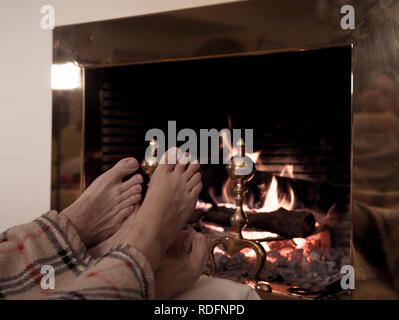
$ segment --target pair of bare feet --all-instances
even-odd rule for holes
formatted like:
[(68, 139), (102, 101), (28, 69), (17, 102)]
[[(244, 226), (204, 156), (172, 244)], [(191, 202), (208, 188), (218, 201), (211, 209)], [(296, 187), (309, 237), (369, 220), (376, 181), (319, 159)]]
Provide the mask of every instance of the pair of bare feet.
[(89, 249), (90, 254), (95, 257), (99, 257), (105, 254), (114, 246), (120, 244), (129, 244), (133, 246), (144, 254), (154, 270), (157, 298), (166, 299), (187, 289), (199, 278), (206, 255), (207, 245), (204, 236), (192, 230), (188, 231), (181, 231), (193, 211), (202, 187), (201, 176), (199, 172), (199, 164), (195, 162), (187, 164), (185, 156), (176, 148), (172, 148), (165, 153), (151, 179), (146, 196), (140, 207), (142, 178), (138, 173), (123, 183), (123, 178), (134, 173), (139, 167), (137, 160), (130, 158), (124, 159), (119, 162), (111, 169), (95, 180), (76, 202), (62, 212), (76, 228), (83, 242)]

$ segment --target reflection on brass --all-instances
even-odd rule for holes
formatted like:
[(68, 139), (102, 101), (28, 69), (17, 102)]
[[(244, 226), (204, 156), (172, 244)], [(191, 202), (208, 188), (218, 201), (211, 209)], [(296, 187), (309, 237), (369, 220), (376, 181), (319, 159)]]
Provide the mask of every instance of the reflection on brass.
[(252, 178), (254, 173), (254, 163), (249, 157), (245, 155), (245, 143), (242, 138), (237, 142), (238, 155), (231, 158), (230, 163), (226, 165), (226, 169), (230, 178), (234, 181), (234, 186), (233, 191), (236, 204), (236, 208), (230, 220), (233, 228), (234, 234), (232, 238), (217, 238), (210, 241), (208, 248), (208, 252), (211, 263), (212, 271), (212, 275), (215, 276), (216, 272), (216, 268), (214, 254), (214, 248), (218, 245), (223, 245), (226, 253), (231, 256), (246, 248), (252, 249), (256, 255), (256, 260), (254, 270), (252, 276), (255, 281), (256, 287), (258, 290), (265, 291), (263, 290), (269, 291), (269, 287), (258, 284), (258, 275), (263, 267), (266, 257), (266, 253), (263, 247), (256, 241), (243, 239), (242, 232), (246, 225), (247, 225), (248, 219), (243, 209), (243, 203), (245, 191), (244, 184)]
[(255, 287), (256, 290), (261, 293), (270, 293), (272, 292), (272, 288), (271, 287), (267, 282), (261, 281), (257, 281)]
[(249, 157), (245, 155), (245, 141), (241, 138), (237, 144), (238, 151), (238, 155), (231, 158), (230, 163), (226, 165), (226, 169), (230, 178), (235, 182), (233, 190), (234, 196), (236, 203), (236, 208), (231, 219), (231, 224), (235, 233), (233, 237), (235, 239), (242, 239), (242, 229), (246, 227), (247, 221), (247, 217), (243, 211), (243, 203), (245, 190), (244, 183), (248, 181), (253, 177), (254, 171), (254, 163)]
[(141, 163), (141, 167), (144, 173), (149, 176), (150, 179), (157, 166), (158, 166), (157, 153), (157, 147), (158, 147), (155, 139), (150, 140), (150, 155), (145, 157)]

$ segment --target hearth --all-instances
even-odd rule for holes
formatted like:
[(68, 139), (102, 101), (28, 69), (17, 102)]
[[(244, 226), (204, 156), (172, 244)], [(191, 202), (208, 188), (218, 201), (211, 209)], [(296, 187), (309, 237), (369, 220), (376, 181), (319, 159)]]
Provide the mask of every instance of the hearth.
[[(340, 287), (341, 268), (346, 265), (357, 265), (350, 253), (357, 247), (365, 257), (370, 247), (378, 249), (379, 241), (372, 241), (375, 233), (363, 244), (360, 235), (351, 242), (351, 227), (363, 234), (366, 228), (361, 224), (365, 212), (353, 202), (384, 203), (384, 199), (374, 194), (376, 186), (373, 176), (360, 174), (365, 167), (371, 172), (372, 166), (391, 165), (391, 160), (383, 157), (370, 163), (364, 155), (368, 144), (359, 145), (370, 133), (351, 119), (364, 113), (366, 103), (360, 94), (367, 91), (368, 80), (381, 64), (393, 62), (383, 59), (374, 45), (379, 41), (361, 32), (337, 30), (337, 18), (326, 12), (339, 12), (338, 1), (326, 2), (324, 13), (308, 2), (299, 8), (294, 1), (280, 2), (268, 0), (215, 6), (182, 11), (56, 28), (54, 32), (54, 64), (61, 65), (71, 64), (81, 70), (81, 86), (65, 90), (53, 89), (53, 144), (52, 207), (59, 210), (65, 208), (99, 175), (123, 157), (132, 156), (142, 161), (149, 142), (144, 136), (149, 129), (158, 128), (166, 132), (170, 121), (175, 121), (178, 130), (188, 128), (198, 133), (202, 129), (254, 129), (253, 153), (247, 155), (255, 162), (256, 172), (248, 183), (243, 207), (248, 215), (248, 224), (242, 234), (248, 239), (256, 239), (266, 252), (265, 264), (259, 275), (259, 280), (269, 283), (274, 292), (303, 297), (346, 298), (350, 295)], [(210, 239), (233, 235), (229, 220), (234, 208), (233, 185), (223, 164), (201, 165), (204, 187), (189, 225)], [(215, 251), (217, 275), (252, 285), (251, 275), (255, 258), (252, 251), (245, 249), (239, 254), (230, 257), (220, 246)], [(234, 144), (221, 133), (219, 145), (229, 147), (233, 156), (237, 151)], [(366, 24), (374, 20), (361, 11), (358, 18)], [(378, 179), (378, 192), (384, 192), (388, 185)], [(292, 21), (299, 30), (287, 29), (284, 21)], [(205, 275), (212, 272), (209, 262), (204, 267)], [(376, 260), (372, 253), (369, 261)]]
[[(149, 140), (144, 138), (149, 129), (158, 128), (168, 134), (168, 125), (176, 125), (178, 129), (191, 128), (200, 136), (200, 129), (217, 129), (220, 133), (220, 144), (226, 146), (234, 156), (238, 150), (222, 132), (222, 128), (237, 129), (252, 128), (254, 133), (254, 152), (248, 155), (256, 165), (255, 177), (248, 184), (244, 207), (250, 216), (248, 228), (243, 232), (246, 238), (268, 238), (261, 242), (267, 253), (267, 262), (260, 279), (308, 289), (322, 288), (341, 278), (341, 266), (350, 264), (350, 217), (349, 212), (351, 129), (351, 47), (338, 47), (307, 51), (206, 59), (90, 69), (85, 72), (85, 128), (85, 182), (88, 186), (97, 176), (111, 167), (119, 160), (129, 155), (142, 160)], [(210, 238), (229, 234), (230, 217), (234, 211), (233, 182), (227, 176), (223, 163), (202, 165), (204, 187), (193, 220), (193, 226)], [(234, 260), (226, 260), (218, 256), (221, 277), (235, 274), (236, 281), (250, 281), (241, 276), (249, 272)], [(244, 248), (243, 258), (247, 267), (255, 255)], [(224, 253), (218, 248), (217, 255)], [(197, 217), (203, 210), (207, 213)]]

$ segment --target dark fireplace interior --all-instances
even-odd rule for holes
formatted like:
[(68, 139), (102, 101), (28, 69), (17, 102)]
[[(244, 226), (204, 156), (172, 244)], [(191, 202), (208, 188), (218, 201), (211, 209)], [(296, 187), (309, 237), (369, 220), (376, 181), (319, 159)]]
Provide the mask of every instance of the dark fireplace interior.
[[(167, 132), (168, 121), (176, 121), (178, 130), (186, 128), (198, 129), (254, 129), (255, 177), (247, 184), (246, 205), (252, 214), (265, 214), (278, 211), (280, 206), (289, 212), (305, 211), (312, 213), (317, 221), (311, 234), (294, 237), (275, 233), (252, 225), (246, 229), (246, 237), (269, 238), (263, 244), (267, 252), (267, 260), (261, 274), (261, 279), (277, 285), (305, 288), (310, 293), (322, 290), (340, 279), (341, 265), (350, 264), (350, 215), (349, 211), (351, 160), (351, 47), (337, 47), (323, 49), (270, 54), (260, 54), (166, 62), (99, 68), (87, 68), (85, 75), (85, 186), (89, 185), (95, 178), (122, 158), (132, 156), (142, 161), (148, 144), (143, 137), (150, 128), (159, 128)], [(232, 203), (231, 188), (224, 165), (202, 165), (204, 186), (192, 225), (209, 238), (232, 234), (229, 225), (206, 215), (211, 210), (215, 216), (228, 212)], [(247, 283), (247, 279), (252, 267), (253, 255), (248, 251), (228, 258), (220, 247), (215, 253), (219, 276)], [(203, 272), (210, 273), (210, 267), (207, 263)]]

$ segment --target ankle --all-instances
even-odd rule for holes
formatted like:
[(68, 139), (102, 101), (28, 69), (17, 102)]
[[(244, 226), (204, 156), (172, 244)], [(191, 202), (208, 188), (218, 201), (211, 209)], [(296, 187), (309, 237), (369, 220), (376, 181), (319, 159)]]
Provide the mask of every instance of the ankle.
[(164, 251), (162, 244), (158, 239), (157, 235), (150, 229), (144, 224), (136, 223), (136, 220), (134, 225), (129, 231), (129, 232), (119, 239), (118, 242), (120, 244), (128, 244), (138, 250), (146, 257), (152, 268), (155, 273), (158, 269), (161, 257)]
[(79, 236), (83, 244), (86, 246), (90, 245), (90, 238), (88, 235), (87, 231), (88, 229), (85, 224), (84, 219), (82, 219), (82, 214), (80, 214), (81, 210), (79, 205), (75, 203), (74, 203), (59, 213), (66, 217), (75, 229)]

